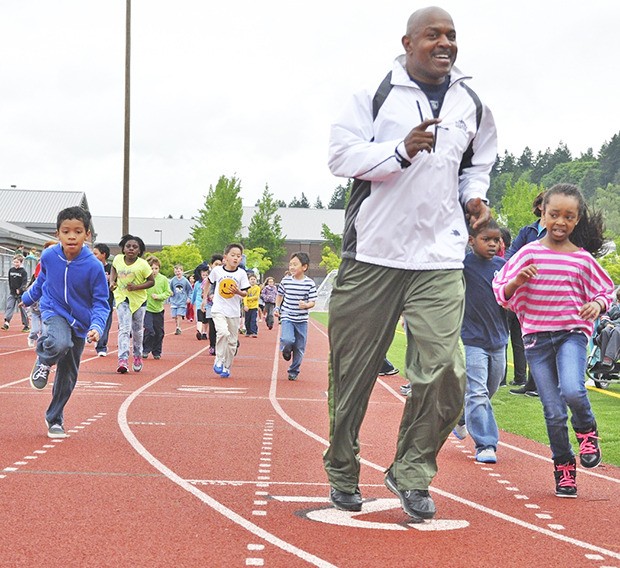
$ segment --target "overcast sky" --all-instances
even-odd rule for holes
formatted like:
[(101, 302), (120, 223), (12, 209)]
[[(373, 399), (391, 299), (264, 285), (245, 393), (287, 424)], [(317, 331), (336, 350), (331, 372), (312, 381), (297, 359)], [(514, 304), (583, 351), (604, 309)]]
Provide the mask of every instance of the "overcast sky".
[[(253, 205), (266, 186), (286, 203), (303, 192), (313, 204), (318, 195), (325, 205), (341, 179), (332, 177), (325, 163), (329, 126), (355, 90), (377, 86), (402, 50), (400, 41), (410, 12), (430, 4), (398, 0), (316, 0), (310, 4), (279, 0), (221, 2), (198, 0), (132, 0), (132, 94), (130, 216), (193, 216), (204, 203), (206, 192), (223, 175), (240, 177), (244, 205)], [(93, 215), (120, 215), (122, 211), (125, 23), (125, 0), (0, 0), (0, 188), (85, 191)], [(617, 0), (526, 0), (503, 2), (495, 0), (446, 0), (439, 4), (453, 14), (459, 46), (457, 67), (474, 77), (470, 84), (493, 111), (498, 128), (500, 154), (506, 149), (518, 156), (527, 144), (536, 152), (564, 141), (575, 156), (591, 147), (596, 151), (620, 129), (620, 76), (618, 72), (620, 4)]]

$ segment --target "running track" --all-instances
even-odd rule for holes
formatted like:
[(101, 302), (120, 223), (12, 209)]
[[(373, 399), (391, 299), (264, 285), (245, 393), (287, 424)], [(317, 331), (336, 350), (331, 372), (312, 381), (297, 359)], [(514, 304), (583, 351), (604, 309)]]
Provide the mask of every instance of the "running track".
[(383, 485), (383, 469), (391, 462), (403, 401), (398, 392), (399, 376), (378, 380), (361, 436), (363, 461), (361, 487), (365, 502), (363, 513), (344, 513), (331, 508), (321, 459), (328, 429), (326, 398), (327, 339), (325, 329), (311, 321), (308, 348), (299, 381), (286, 380), (286, 366), (277, 353), (277, 328), (270, 332), (261, 324), (259, 339), (243, 338), (230, 380), (215, 376), (205, 342), (196, 340), (190, 323), (181, 336), (167, 335), (161, 361), (146, 360), (143, 372), (117, 375), (115, 352), (105, 359), (95, 357), (91, 345), (84, 352), (78, 386), (64, 413), (71, 438), (53, 441), (47, 438), (43, 414), (51, 396), (49, 388), (34, 392), (27, 380), (34, 354), (26, 346), (26, 335), (14, 330), (0, 334), (0, 516), (0, 566), (231, 567), (254, 566), (285, 567), (308, 566), (333, 567), (557, 567), (620, 568), (620, 469), (608, 466), (578, 473), (579, 498), (558, 500), (553, 494), (552, 468), (546, 446), (503, 433), (496, 465), (485, 466), (474, 463), (472, 441), (449, 439), (440, 455), (440, 470), (432, 489), (438, 509), (437, 519), (422, 525), (410, 525), (397, 500)]

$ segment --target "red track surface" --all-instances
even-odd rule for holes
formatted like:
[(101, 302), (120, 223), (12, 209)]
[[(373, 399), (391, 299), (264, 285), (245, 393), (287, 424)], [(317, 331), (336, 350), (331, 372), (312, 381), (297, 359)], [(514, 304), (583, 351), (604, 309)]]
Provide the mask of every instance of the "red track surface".
[(604, 465), (591, 472), (580, 470), (578, 499), (557, 499), (553, 494), (553, 480), (548, 447), (503, 433), (496, 465), (484, 466), (474, 463), (472, 441), (449, 439), (440, 455), (440, 472), (431, 488), (439, 511), (436, 520), (422, 525), (410, 525), (397, 500), (384, 486), (382, 470), (392, 459), (403, 400), (396, 392), (403, 379), (394, 376), (377, 383), (362, 432), (362, 491), (365, 501), (363, 513), (336, 512), (327, 501), (328, 488), (321, 460), (328, 428), (326, 397), (327, 338), (324, 329), (311, 321), (307, 353), (298, 382), (286, 380), (286, 365), (277, 355), (277, 328), (271, 332), (261, 325), (258, 339), (243, 337), (230, 379), (221, 379), (212, 372), (213, 359), (188, 323), (182, 336), (167, 335), (161, 361), (147, 360), (142, 373), (116, 374), (116, 354), (97, 359), (90, 345), (85, 349), (77, 388), (64, 413), (71, 438), (55, 442), (47, 438), (43, 415), (51, 396), (49, 385), (43, 392), (33, 391), (27, 379), (34, 357), (23, 333), (11, 331), (0, 334), (0, 516), (0, 566), (140, 566), (223, 567), (246, 566), (434, 567), (563, 566), (620, 568), (620, 469)]

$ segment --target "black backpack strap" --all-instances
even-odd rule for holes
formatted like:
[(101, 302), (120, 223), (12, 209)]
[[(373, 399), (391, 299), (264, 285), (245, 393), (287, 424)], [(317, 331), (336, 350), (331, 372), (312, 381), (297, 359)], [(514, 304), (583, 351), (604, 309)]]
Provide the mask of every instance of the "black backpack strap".
[[(476, 132), (478, 131), (482, 118), (483, 107), (478, 95), (467, 85), (465, 83), (461, 83), (462, 86), (470, 96), (475, 104), (476, 108)], [(464, 169), (471, 167), (474, 152), (473, 149), (473, 139), (467, 148), (462, 158), (459, 170), (459, 175), (461, 175)]]
[[(363, 202), (370, 194), (371, 182), (366, 180), (354, 179), (352, 185), (349, 200), (346, 209), (342, 246), (342, 258), (355, 258), (357, 236), (355, 226), (355, 221), (360, 207)], [(380, 109), (387, 98), (393, 86), (391, 82), (392, 72), (390, 71), (381, 82), (373, 98), (372, 102), (373, 122), (376, 118)]]
[(375, 120), (381, 107), (385, 101), (391, 90), (393, 86), (391, 82), (392, 75), (392, 71), (390, 71), (383, 80), (379, 86), (373, 98), (373, 121)]

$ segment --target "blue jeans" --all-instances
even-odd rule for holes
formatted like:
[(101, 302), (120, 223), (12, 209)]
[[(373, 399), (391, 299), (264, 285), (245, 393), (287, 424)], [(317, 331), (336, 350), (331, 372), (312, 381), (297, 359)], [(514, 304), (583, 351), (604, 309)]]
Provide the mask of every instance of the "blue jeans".
[(129, 360), (130, 340), (130, 334), (133, 340), (133, 357), (142, 358), (144, 324), (144, 320), (146, 309), (144, 305), (140, 307), (132, 314), (128, 302), (121, 302), (117, 307), (117, 314), (119, 331), (118, 338), (118, 360)]
[(102, 352), (107, 352), (107, 348), (109, 333), (111, 326), (113, 315), (113, 305), (110, 305), (110, 311), (102, 334), (96, 345), (96, 349), (97, 353)]
[(571, 411), (571, 424), (575, 430), (587, 430), (595, 427), (595, 418), (592, 412), (585, 385), (586, 351), (588, 339), (582, 331), (557, 331), (529, 334), (524, 337), (524, 342), (526, 357), (542, 403), (553, 458), (558, 463), (570, 459), (573, 455), (568, 433), (568, 407)]
[(245, 319), (246, 335), (258, 335), (258, 327), (257, 323), (258, 309), (254, 308), (255, 309), (249, 309), (245, 314)]
[(294, 322), (284, 318), (281, 322), (281, 328), (280, 349), (282, 350), (287, 346), (292, 348), (292, 360), (287, 373), (292, 376), (298, 376), (305, 351), (307, 337), (308, 321)]
[(491, 447), (495, 452), (498, 443), (499, 433), (490, 400), (497, 390), (505, 372), (506, 362), (505, 346), (495, 350), (488, 350), (478, 347), (465, 345), (467, 380), (465, 398), (465, 422), (468, 431), (475, 443), (476, 451)]
[(78, 337), (65, 319), (59, 316), (54, 316), (42, 322), (42, 333), (38, 340), (36, 349), (39, 361), (48, 366), (57, 365), (56, 373), (52, 391), (52, 400), (46, 412), (46, 419), (49, 424), (63, 424), (64, 418), (64, 408), (74, 390), (77, 380), (81, 354), (84, 348), (85, 339)]

